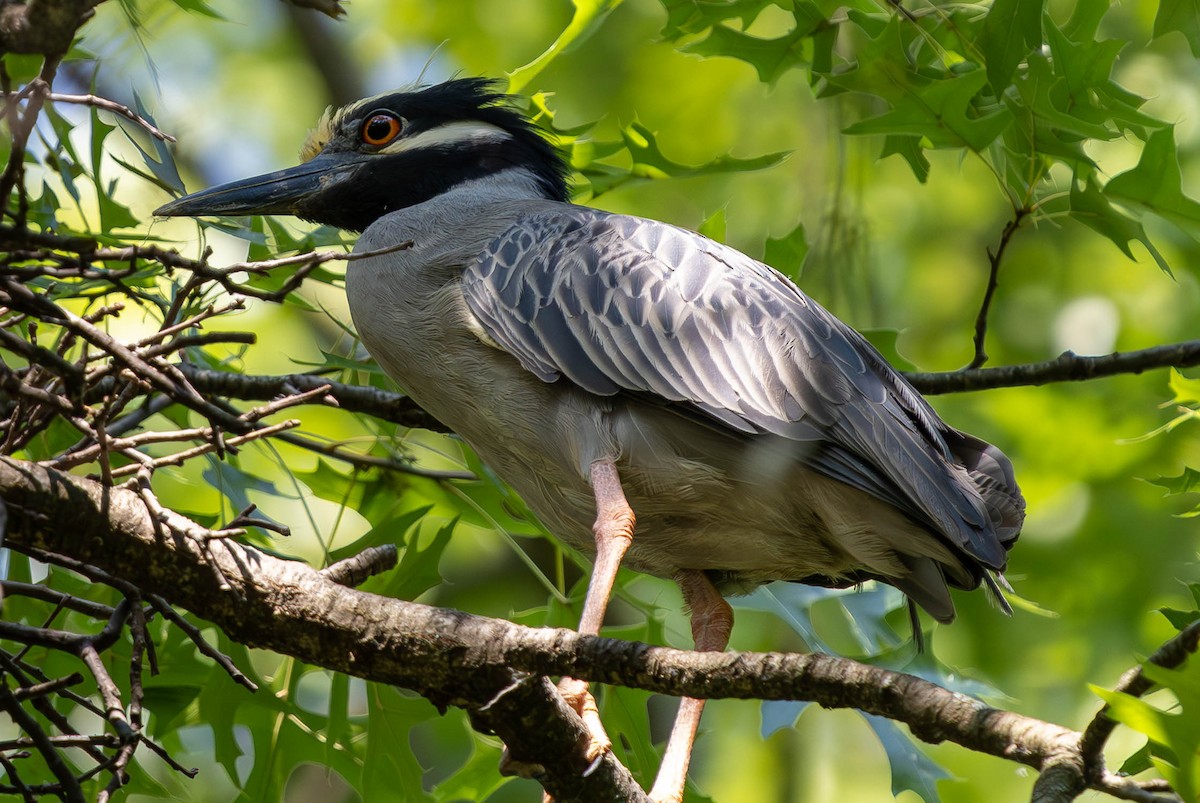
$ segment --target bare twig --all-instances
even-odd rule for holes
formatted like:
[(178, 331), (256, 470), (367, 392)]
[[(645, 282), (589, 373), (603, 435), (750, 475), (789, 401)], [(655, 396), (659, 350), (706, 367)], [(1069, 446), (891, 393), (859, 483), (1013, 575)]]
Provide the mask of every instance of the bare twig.
[(232, 679), (252, 692), (257, 690), (258, 686), (236, 667), (230, 658), (207, 642), (199, 628), (195, 627), (181, 615), (161, 596), (151, 594), (146, 598), (156, 610), (191, 639), (200, 653), (208, 657), (224, 669)]
[(21, 731), (31, 740), (57, 781), (61, 791), (62, 800), (72, 803), (84, 803), (85, 799), (81, 788), (77, 779), (48, 735), (34, 717), (29, 714), (14, 697), (6, 682), (0, 681), (0, 710), (4, 710)]
[(92, 94), (74, 95), (52, 92), (48, 97), (53, 102), (86, 105), (112, 112), (137, 124), (153, 137), (161, 141), (172, 142), (176, 141), (174, 137), (163, 132), (150, 122), (136, 113), (128, 107), (115, 101)]
[[(42, 683), (18, 687), (13, 693), (15, 700), (22, 701), (56, 693), (60, 690), (82, 682), (84, 677), (78, 673), (73, 674)], [(60, 737), (64, 738), (74, 738), (72, 737)]]
[(379, 468), (439, 480), (473, 480), (478, 479), (473, 473), (465, 471), (430, 469), (419, 466), (407, 461), (356, 453), (339, 447), (337, 443), (316, 441), (299, 435), (288, 433), (277, 436), (278, 439), (296, 446), (349, 463), (359, 468)]
[(15, 581), (5, 580), (0, 582), (0, 589), (4, 597), (15, 596), (22, 596), (36, 599), (65, 607), (92, 617), (107, 620), (112, 616), (114, 609), (110, 606), (61, 592), (40, 584), (32, 584)]
[(985, 349), (985, 343), (990, 307), (997, 288), (1000, 266), (1005, 250), (1024, 219), (1032, 210), (1022, 207), (1016, 210), (1014, 216), (1006, 225), (1002, 232), (998, 246), (994, 252), (988, 248), (989, 274), (984, 296), (975, 322), (973, 342), (974, 346), (974, 356), (967, 368), (973, 369), (981, 367), (988, 359)]
[[(114, 469), (112, 473), (114, 478), (118, 478), (137, 474), (143, 466), (148, 466), (151, 470), (170, 465), (181, 465), (185, 462), (198, 456), (217, 451), (217, 446), (211, 442), (166, 456), (150, 459), (148, 463), (137, 465), (129, 465)], [(226, 439), (225, 443), (226, 447), (237, 447), (249, 442), (269, 437), (285, 430), (300, 426), (300, 420), (290, 419), (270, 426), (265, 426), (245, 434)], [(124, 453), (130, 456), (141, 453), (130, 451)]]
[(988, 390), (998, 388), (1037, 385), (1068, 381), (1085, 381), (1125, 374), (1139, 374), (1149, 370), (1166, 367), (1186, 368), (1200, 365), (1200, 340), (1192, 340), (1126, 352), (1120, 352), (1099, 356), (1080, 356), (1068, 351), (1053, 360), (1036, 363), (938, 373), (909, 373), (904, 376), (921, 392), (928, 395), (956, 392)]

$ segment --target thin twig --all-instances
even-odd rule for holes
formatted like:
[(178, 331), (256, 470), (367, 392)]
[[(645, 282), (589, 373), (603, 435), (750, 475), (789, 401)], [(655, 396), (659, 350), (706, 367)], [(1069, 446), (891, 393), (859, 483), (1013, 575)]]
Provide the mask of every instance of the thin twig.
[(26, 712), (6, 684), (0, 680), (0, 710), (6, 711), (13, 722), (24, 734), (32, 740), (36, 748), (60, 786), (62, 799), (71, 803), (84, 803), (85, 799), (78, 781), (60, 753), (36, 719)]
[(22, 686), (13, 691), (13, 695), (19, 702), (56, 693), (61, 690), (83, 682), (83, 676), (77, 672), (70, 675), (48, 681), (27, 686)]
[(107, 620), (111, 617), (114, 611), (113, 607), (61, 592), (40, 584), (34, 584), (5, 580), (0, 582), (0, 592), (4, 597), (15, 596), (22, 596), (62, 606), (95, 618)]
[[(249, 442), (269, 437), (285, 430), (297, 427), (302, 423), (296, 419), (290, 419), (270, 426), (260, 428), (243, 435), (227, 438), (224, 445), (228, 448), (235, 448)], [(153, 470), (166, 466), (178, 466), (195, 457), (217, 451), (216, 444), (208, 443), (163, 457), (151, 459), (145, 465)], [(131, 464), (113, 470), (113, 477), (118, 478), (136, 474), (143, 466)], [(124, 452), (128, 457), (139, 452)]]
[(1032, 211), (1022, 206), (1016, 210), (1014, 216), (1006, 225), (1002, 232), (998, 246), (994, 253), (988, 248), (989, 274), (986, 289), (974, 327), (974, 356), (967, 368), (973, 369), (981, 367), (988, 359), (985, 349), (985, 343), (990, 307), (997, 288), (1001, 261), (1008, 245), (1024, 218)]
[(230, 658), (211, 645), (203, 636), (202, 632), (181, 615), (161, 596), (150, 594), (145, 598), (161, 615), (181, 630), (195, 645), (199, 652), (213, 660), (236, 682), (252, 692), (257, 691), (258, 686), (237, 667)]
[(416, 465), (411, 462), (378, 456), (361, 454), (340, 448), (338, 444), (330, 442), (319, 442), (293, 433), (287, 433), (277, 436), (279, 440), (350, 464), (360, 468), (379, 468), (439, 480), (474, 480), (479, 479), (473, 473), (465, 471), (430, 469)]
[(163, 132), (150, 122), (122, 104), (93, 94), (73, 95), (51, 92), (48, 97), (53, 102), (87, 105), (105, 110), (123, 117), (137, 124), (157, 140), (173, 143), (176, 141), (174, 137)]

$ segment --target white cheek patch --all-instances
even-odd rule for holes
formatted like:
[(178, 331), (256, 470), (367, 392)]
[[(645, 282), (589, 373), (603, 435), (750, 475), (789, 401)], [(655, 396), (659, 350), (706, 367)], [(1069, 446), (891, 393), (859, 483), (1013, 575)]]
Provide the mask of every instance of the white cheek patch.
[(378, 152), (384, 154), (395, 154), (423, 148), (459, 144), (477, 144), (487, 142), (500, 142), (512, 139), (508, 132), (497, 126), (477, 121), (455, 121), (421, 132), (411, 137), (401, 137)]

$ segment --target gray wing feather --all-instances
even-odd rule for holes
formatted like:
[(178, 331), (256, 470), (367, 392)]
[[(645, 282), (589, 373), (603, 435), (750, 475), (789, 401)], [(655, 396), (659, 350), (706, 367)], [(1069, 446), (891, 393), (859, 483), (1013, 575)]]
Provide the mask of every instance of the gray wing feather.
[[(748, 434), (767, 432), (795, 440), (820, 443), (820, 448), (804, 450), (804, 462), (812, 469), (877, 496), (937, 530), (989, 568), (1003, 569), (1006, 541), (1012, 539), (973, 480), (1007, 484), (994, 455), (945, 425), (927, 404), (868, 343), (772, 269), (732, 249), (668, 224), (576, 207), (523, 217), (494, 241), (462, 275), (467, 304), (491, 338), (545, 382), (565, 378), (591, 393), (641, 392), (697, 409), (724, 425)], [(947, 439), (972, 452), (967, 470)]]

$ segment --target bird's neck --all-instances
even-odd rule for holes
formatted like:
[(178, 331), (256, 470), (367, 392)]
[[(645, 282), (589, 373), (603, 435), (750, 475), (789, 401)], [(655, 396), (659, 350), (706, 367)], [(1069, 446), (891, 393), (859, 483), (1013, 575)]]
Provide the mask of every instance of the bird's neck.
[(547, 194), (543, 183), (535, 172), (523, 167), (512, 167), (505, 170), (465, 181), (451, 187), (426, 203), (433, 203), (437, 202), (469, 206), (489, 206), (496, 203), (526, 200), (555, 200)]

